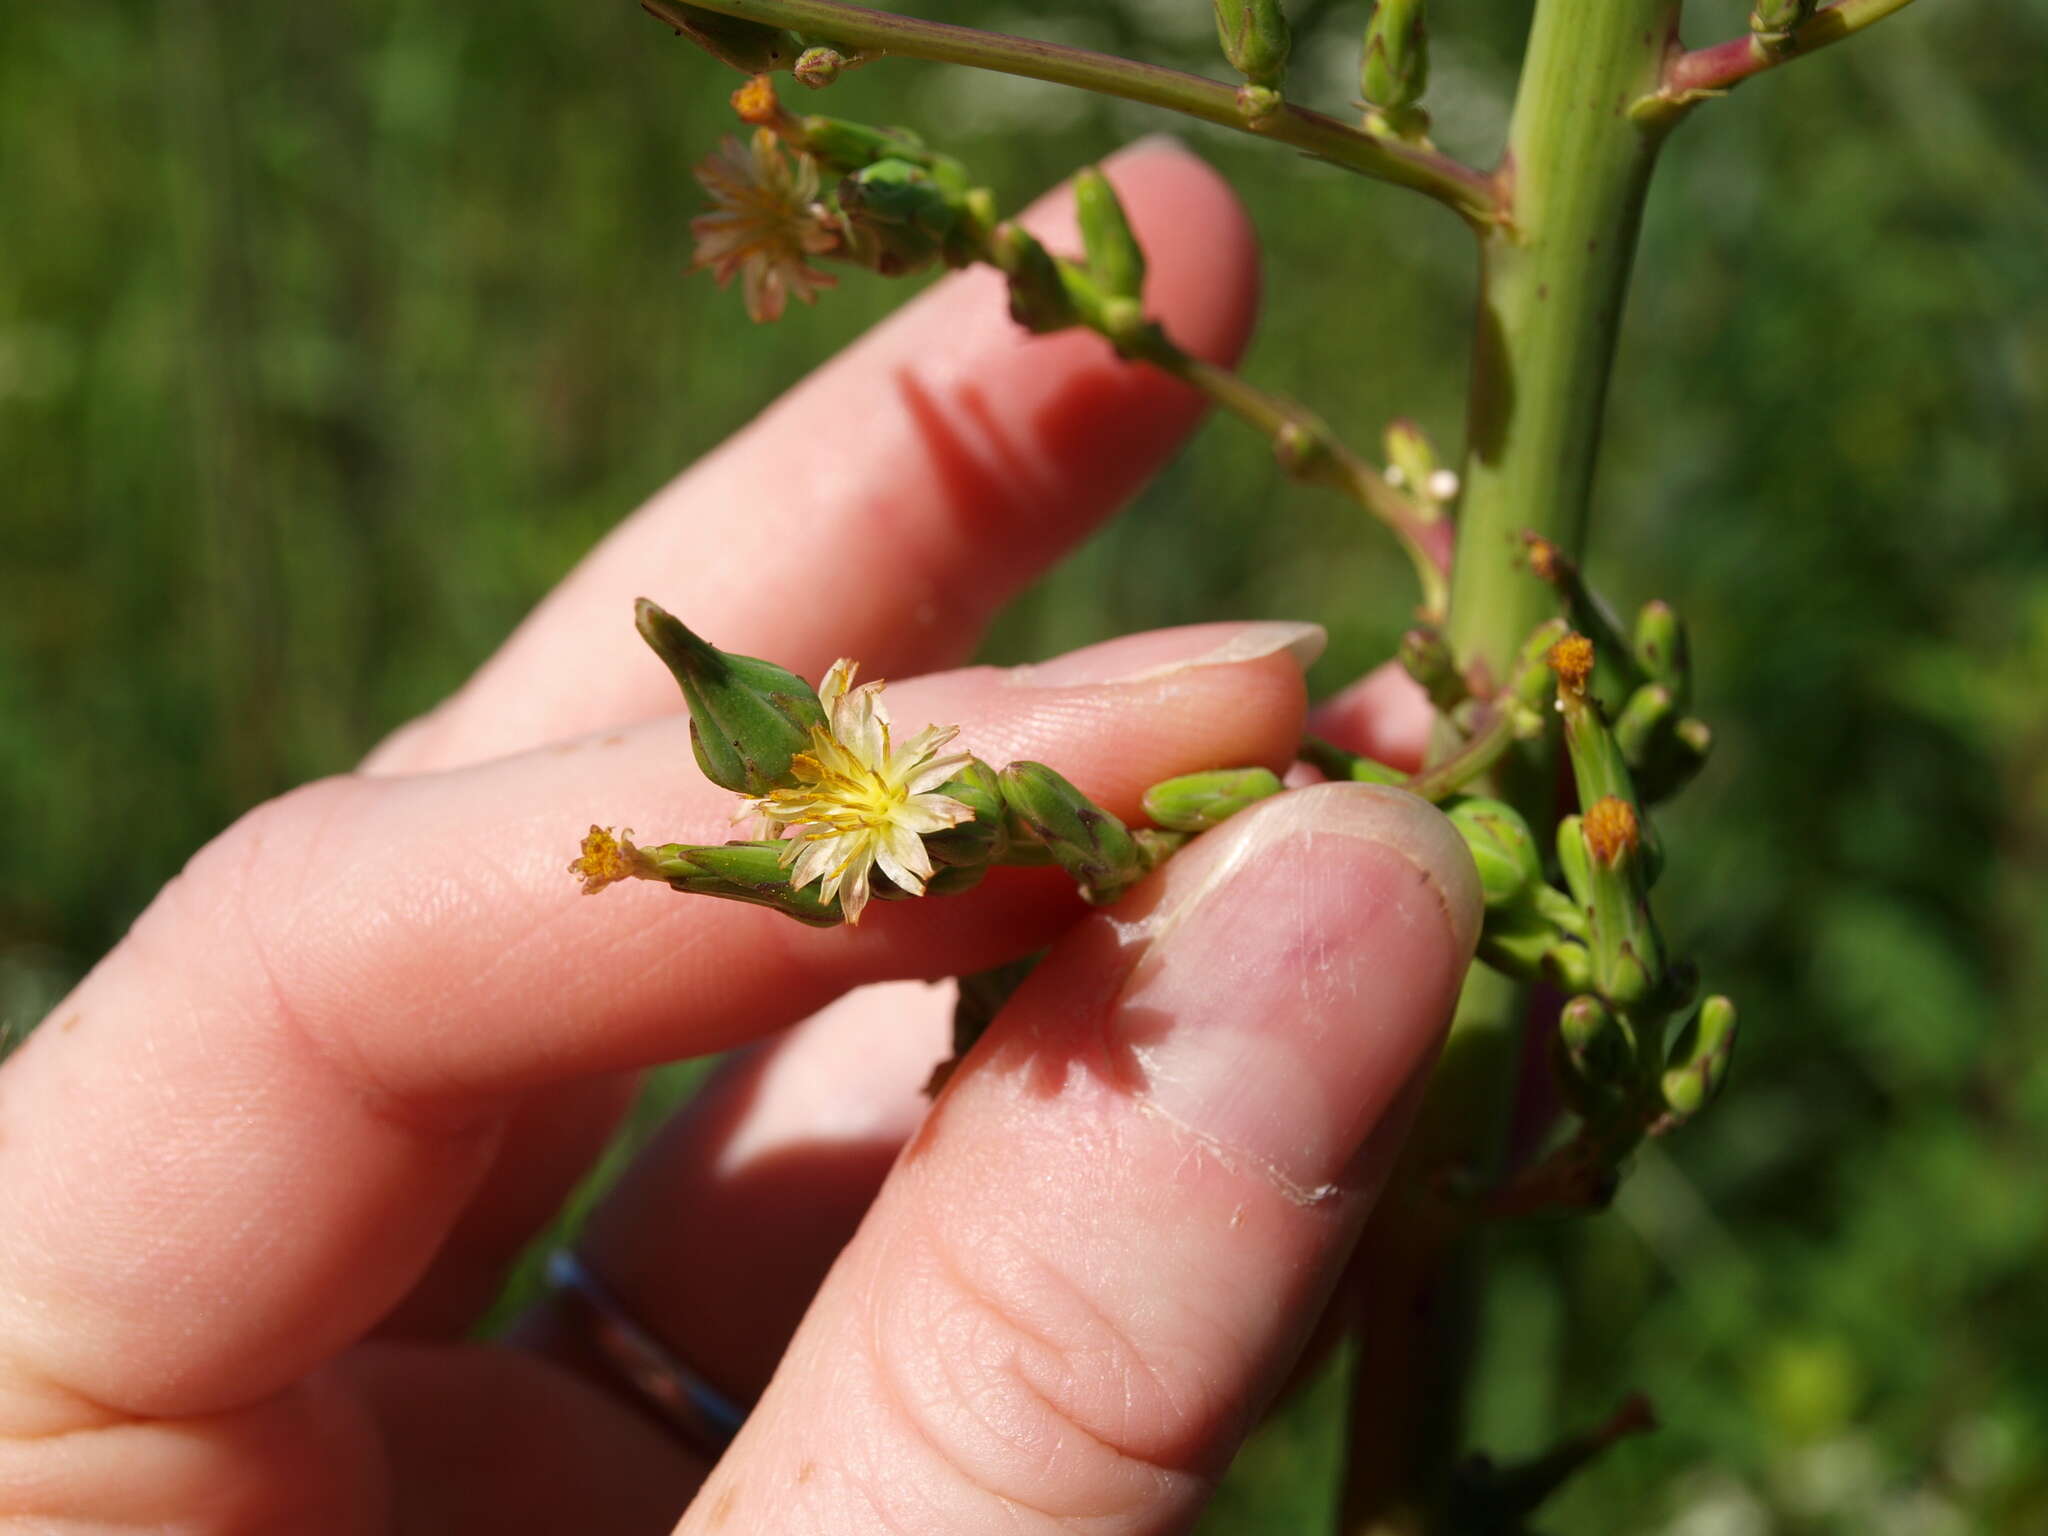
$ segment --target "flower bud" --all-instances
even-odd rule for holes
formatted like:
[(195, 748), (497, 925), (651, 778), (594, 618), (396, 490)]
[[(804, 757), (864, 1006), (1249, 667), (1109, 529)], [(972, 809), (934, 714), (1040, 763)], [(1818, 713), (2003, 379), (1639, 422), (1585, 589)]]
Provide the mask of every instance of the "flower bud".
[(855, 257), (885, 277), (915, 272), (943, 258), (955, 265), (953, 239), (961, 224), (963, 188), (956, 191), (929, 167), (889, 156), (864, 167), (841, 181), (836, 195)]
[(1715, 1097), (1726, 1078), (1736, 1040), (1737, 1020), (1735, 1007), (1727, 997), (1717, 995), (1707, 998), (1693, 1021), (1674, 1043), (1669, 1066), (1661, 1080), (1662, 1094), (1674, 1122), (1683, 1122), (1699, 1112)]
[(1146, 791), (1142, 801), (1145, 815), (1160, 828), (1184, 832), (1206, 831), (1253, 803), (1281, 792), (1282, 785), (1278, 776), (1263, 767), (1204, 772), (1180, 776), (1155, 785)]
[(787, 67), (800, 51), (798, 41), (787, 31), (677, 2), (664, 10), (660, 19), (670, 22), (679, 34), (720, 61), (748, 75), (760, 75)]
[(1055, 259), (1035, 237), (1014, 222), (998, 226), (990, 240), (990, 260), (1008, 278), (1009, 308), (1013, 321), (1034, 334), (1044, 334), (1077, 325), (1079, 317)]
[(1654, 760), (1666, 731), (1675, 723), (1673, 719), (1675, 705), (1670, 689), (1661, 683), (1649, 683), (1632, 693), (1614, 722), (1614, 737), (1632, 772), (1638, 774)]
[(655, 603), (643, 598), (636, 603), (636, 626), (679, 682), (691, 717), (691, 738), (697, 762), (708, 779), (733, 792), (760, 797), (788, 781), (791, 758), (809, 747), (812, 729), (825, 727), (826, 719), (814, 689), (794, 673), (764, 660), (726, 653), (703, 641)]
[(1004, 801), (1017, 826), (1039, 844), (1077, 881), (1086, 899), (1097, 904), (1113, 900), (1145, 873), (1144, 860), (1128, 828), (1117, 817), (1097, 806), (1058, 773), (1043, 764), (1021, 761), (1008, 764), (999, 775)]
[(1445, 807), (1448, 818), (1465, 841), (1479, 874), (1486, 908), (1493, 909), (1517, 905), (1544, 876), (1538, 845), (1525, 820), (1512, 807), (1498, 800), (1481, 797), (1460, 797)]
[(1099, 168), (1085, 166), (1073, 179), (1073, 195), (1089, 273), (1105, 296), (1115, 299), (1141, 299), (1146, 261), (1115, 191)]
[(958, 775), (935, 790), (974, 811), (973, 819), (924, 837), (925, 847), (936, 867), (984, 870), (988, 864), (1001, 861), (1010, 843), (1000, 779), (995, 770), (980, 759), (971, 759)]
[(1362, 95), (1368, 106), (1379, 111), (1398, 132), (1416, 117), (1415, 109), (1426, 89), (1428, 74), (1427, 37), (1422, 0), (1377, 0), (1366, 34), (1360, 77)]
[(795, 137), (801, 148), (825, 165), (846, 175), (885, 159), (900, 159), (923, 165), (930, 157), (921, 138), (910, 130), (898, 127), (879, 128), (820, 115), (810, 115), (797, 120)]
[(1600, 999), (1587, 993), (1572, 997), (1560, 1011), (1553, 1067), (1567, 1102), (1576, 1113), (1589, 1120), (1602, 1117), (1618, 1107), (1625, 1096), (1632, 1052), (1627, 1030)]
[(800, 890), (791, 887), (789, 870), (782, 863), (787, 844), (773, 841), (742, 841), (713, 846), (669, 845), (635, 850), (638, 877), (663, 881), (678, 891), (770, 907), (813, 927), (833, 927), (844, 921), (838, 901), (821, 902), (816, 884)]
[(794, 70), (797, 79), (811, 89), (821, 89), (833, 83), (849, 63), (844, 54), (829, 45), (807, 47), (796, 60)]
[(1219, 40), (1228, 63), (1254, 85), (1274, 89), (1280, 86), (1291, 47), (1291, 31), (1280, 0), (1213, 0)]
[(1635, 662), (1645, 677), (1666, 687), (1671, 693), (1675, 708), (1683, 712), (1690, 695), (1690, 660), (1687, 630), (1671, 605), (1661, 600), (1654, 600), (1644, 605), (1636, 620), (1631, 647)]

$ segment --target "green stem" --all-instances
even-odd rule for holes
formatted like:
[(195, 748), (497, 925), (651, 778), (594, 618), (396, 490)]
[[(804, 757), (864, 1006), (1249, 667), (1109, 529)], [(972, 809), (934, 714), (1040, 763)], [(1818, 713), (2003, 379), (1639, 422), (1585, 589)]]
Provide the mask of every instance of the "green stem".
[(1344, 494), (1386, 526), (1410, 558), (1422, 594), (1418, 614), (1427, 622), (1439, 622), (1445, 613), (1448, 586), (1441, 552), (1445, 543), (1442, 524), (1425, 516), (1373, 466), (1337, 437), (1325, 423), (1294, 403), (1270, 394), (1227, 368), (1188, 355), (1154, 329), (1155, 343), (1136, 349), (1143, 360), (1196, 388), (1213, 403), (1254, 427), (1273, 442), (1277, 457), (1290, 475), (1307, 483), (1322, 485)]
[[(1663, 126), (1630, 117), (1629, 104), (1659, 88), (1678, 22), (1679, 0), (1538, 0), (1500, 179), (1509, 199), (1504, 217), (1484, 234), (1466, 459), (1447, 635), (1467, 673), (1494, 687), (1506, 680), (1518, 645), (1555, 608), (1556, 596), (1517, 559), (1528, 529), (1573, 552), (1582, 541), (1614, 345), (1644, 198)], [(1437, 1362), (1462, 1358), (1472, 1320), (1443, 1287), (1467, 1266), (1446, 1236), (1412, 1214), (1426, 1202), (1389, 1198), (1366, 1235), (1363, 1266), (1400, 1279), (1364, 1296), (1359, 1311), (1362, 1368), (1355, 1385), (1343, 1530), (1350, 1536), (1433, 1529), (1444, 1478), (1456, 1454), (1458, 1375)], [(1498, 1175), (1520, 1047), (1523, 989), (1482, 969), (1469, 980), (1421, 1115), (1409, 1163), (1419, 1178), (1453, 1169), (1484, 1181)], [(1539, 827), (1548, 825), (1554, 769), (1543, 750), (1526, 747), (1502, 758), (1493, 788)], [(1414, 1329), (1420, 1317), (1438, 1332), (1425, 1344), (1384, 1354), (1395, 1374), (1376, 1369), (1375, 1334)]]
[[(1328, 116), (1285, 103), (1267, 114), (1248, 113), (1236, 87), (1195, 75), (1087, 50), (894, 14), (830, 0), (690, 0), (698, 7), (859, 49), (863, 55), (887, 54), (967, 65), (1067, 85), (1156, 106), (1281, 143), (1333, 164), (1425, 193), (1483, 228), (1495, 219), (1499, 201), (1493, 179), (1441, 152), (1366, 132)], [(674, 26), (678, 20), (667, 0), (642, 0), (647, 11)]]

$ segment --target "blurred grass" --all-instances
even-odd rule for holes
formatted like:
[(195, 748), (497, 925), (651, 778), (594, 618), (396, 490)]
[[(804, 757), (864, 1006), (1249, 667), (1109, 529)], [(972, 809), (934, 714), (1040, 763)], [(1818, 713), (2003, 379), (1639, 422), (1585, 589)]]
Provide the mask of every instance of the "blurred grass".
[[(1674, 139), (1649, 215), (1613, 406), (1592, 567), (1621, 600), (1663, 593), (1691, 616), (1718, 759), (1671, 820), (1670, 926), (1745, 1008), (1745, 1042), (1731, 1093), (1713, 1115), (1639, 1170), (1613, 1215), (1498, 1237), (1474, 1434), (1497, 1453), (1524, 1454), (1643, 1387), (1669, 1426), (1612, 1454), (1556, 1506), (1558, 1532), (2028, 1532), (2048, 1528), (2048, 1031), (2048, 439), (2038, 427), (2047, 365), (2048, 4), (1943, 1), (1706, 109)], [(0, 10), (0, 541), (7, 589), (0, 624), (0, 1019), (29, 1026), (205, 838), (257, 798), (353, 762), (379, 735), (449, 690), (614, 518), (904, 295), (861, 278), (765, 331), (683, 267), (697, 195), (687, 169), (725, 128), (723, 76), (626, 4), (452, 9), (403, 0), (249, 13), (214, 0)], [(1306, 614), (1332, 626), (1326, 688), (1385, 653), (1406, 604), (1399, 565), (1343, 506), (1276, 484), (1255, 443), (1214, 424), (1154, 488), (1001, 622), (989, 654), (1022, 658), (1133, 627), (1230, 614)], [(1250, 143), (1196, 131), (1259, 221), (1273, 278), (1251, 371), (1369, 438), (1395, 413), (1457, 441), (1473, 268), (1463, 233), (1435, 209)], [(1040, 87), (884, 64), (834, 87), (834, 111), (909, 121), (964, 155), (1013, 203), (1158, 119)], [(1328, 1385), (1251, 1449), (1205, 1530), (1322, 1530), (1334, 1398)], [(1473, 157), (1497, 144), (1525, 8), (1444, 11), (1435, 38), (1439, 138)], [(1123, 47), (1213, 71), (1201, 0), (1058, 0), (1026, 9), (956, 0), (949, 17)], [(1327, 105), (1348, 95), (1357, 5), (1338, 4), (1303, 48), (1297, 76)], [(1740, 24), (1737, 6), (1711, 4), (1690, 27), (1701, 38)]]

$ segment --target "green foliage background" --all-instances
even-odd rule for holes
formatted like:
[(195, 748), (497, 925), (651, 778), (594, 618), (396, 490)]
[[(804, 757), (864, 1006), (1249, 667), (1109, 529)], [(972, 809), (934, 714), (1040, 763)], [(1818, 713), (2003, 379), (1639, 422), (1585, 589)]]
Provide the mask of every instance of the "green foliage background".
[[(1610, 1216), (1499, 1236), (1475, 1414), (1480, 1443), (1522, 1454), (1642, 1386), (1669, 1426), (1611, 1455), (1554, 1508), (1558, 1532), (2030, 1532), (2048, 1527), (2048, 843), (2048, 437), (2036, 427), (2048, 371), (2048, 4), (1929, 0), (1866, 38), (1746, 87), (1680, 130), (1653, 198), (1614, 398), (1592, 568), (1621, 599), (1667, 594), (1692, 618), (1717, 760), (1671, 819), (1670, 925), (1745, 1010), (1733, 1089), (1712, 1116), (1640, 1167)], [(684, 267), (697, 194), (687, 169), (725, 128), (726, 76), (625, 3), (449, 7), (408, 0), (252, 11), (214, 0), (0, 8), (0, 552), (0, 805), (0, 1015), (27, 1028), (203, 840), (249, 804), (306, 777), (344, 769), (386, 730), (449, 690), (610, 522), (904, 295), (862, 278), (766, 331)], [(1216, 422), (1142, 500), (1004, 620), (990, 654), (1023, 658), (1129, 628), (1225, 615), (1310, 615), (1334, 633), (1315, 683), (1331, 689), (1387, 652), (1408, 600), (1398, 562), (1344, 504), (1277, 484), (1257, 443)], [(1370, 439), (1395, 413), (1457, 442), (1474, 263), (1464, 233), (1440, 210), (1257, 144), (1196, 132), (1255, 212), (1275, 277), (1249, 370)], [(834, 110), (912, 123), (966, 157), (1013, 203), (1159, 119), (1049, 88), (898, 63), (835, 86)], [(931, 14), (1119, 48), (1217, 73), (1203, 0), (933, 1)], [(1447, 148), (1490, 158), (1502, 128), (1527, 6), (1437, 6), (1432, 103)], [(1333, 1399), (1327, 1382), (1247, 1453), (1208, 1530), (1321, 1530)], [(1310, 1), (1295, 82), (1327, 106), (1348, 99), (1363, 0)], [(1741, 24), (1735, 6), (1694, 4), (1697, 39)]]

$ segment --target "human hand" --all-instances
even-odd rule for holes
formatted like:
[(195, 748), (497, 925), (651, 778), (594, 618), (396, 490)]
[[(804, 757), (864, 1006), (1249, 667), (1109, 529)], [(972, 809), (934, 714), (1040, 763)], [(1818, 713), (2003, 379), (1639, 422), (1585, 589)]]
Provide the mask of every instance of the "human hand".
[[(379, 749), (361, 775), (313, 785), (257, 810), (205, 849), (0, 1075), (0, 1530), (632, 1532), (685, 1529), (946, 1531), (1084, 1523), (1133, 1532), (1180, 1528), (1284, 1372), (1357, 1230), (1429, 1061), (1477, 929), (1477, 888), (1462, 844), (1419, 801), (1362, 785), (1284, 795), (1204, 837), (1114, 909), (1085, 917), (1063, 880), (1003, 870), (966, 896), (877, 907), (858, 930), (804, 931), (769, 913), (634, 887), (584, 903), (561, 865), (593, 815), (720, 837), (731, 799), (695, 777), (670, 681), (631, 632), (630, 598), (648, 591), (725, 645), (817, 673), (842, 651), (876, 674), (915, 674), (959, 659), (992, 609), (1131, 490), (1193, 421), (1194, 402), (1164, 379), (1114, 364), (1093, 337), (1018, 338), (988, 277), (964, 276), (912, 306), (621, 526), (453, 700)], [(1149, 782), (1218, 763), (1284, 765), (1301, 730), (1300, 626), (1212, 625), (1116, 640), (1030, 670), (947, 672), (891, 691), (899, 719), (953, 723), (984, 758), (1042, 758), (1126, 815)], [(524, 1330), (529, 1349), (462, 1343), (462, 1335), (609, 1135), (638, 1067), (763, 1039), (865, 983), (973, 970), (1057, 939), (1054, 952), (897, 1156), (939, 1044), (927, 998), (868, 991), (743, 1056), (658, 1142), (592, 1219), (584, 1259), (679, 1357), (757, 1410), (718, 1468), (641, 1412), (554, 1309)], [(1183, 155), (1155, 146), (1124, 157), (1118, 177), (1141, 230), (1203, 230), (1203, 240), (1156, 238), (1153, 302), (1195, 350), (1227, 355), (1243, 340), (1254, 286), (1249, 236), (1220, 184)], [(760, 572), (786, 572), (807, 601), (759, 598)]]

